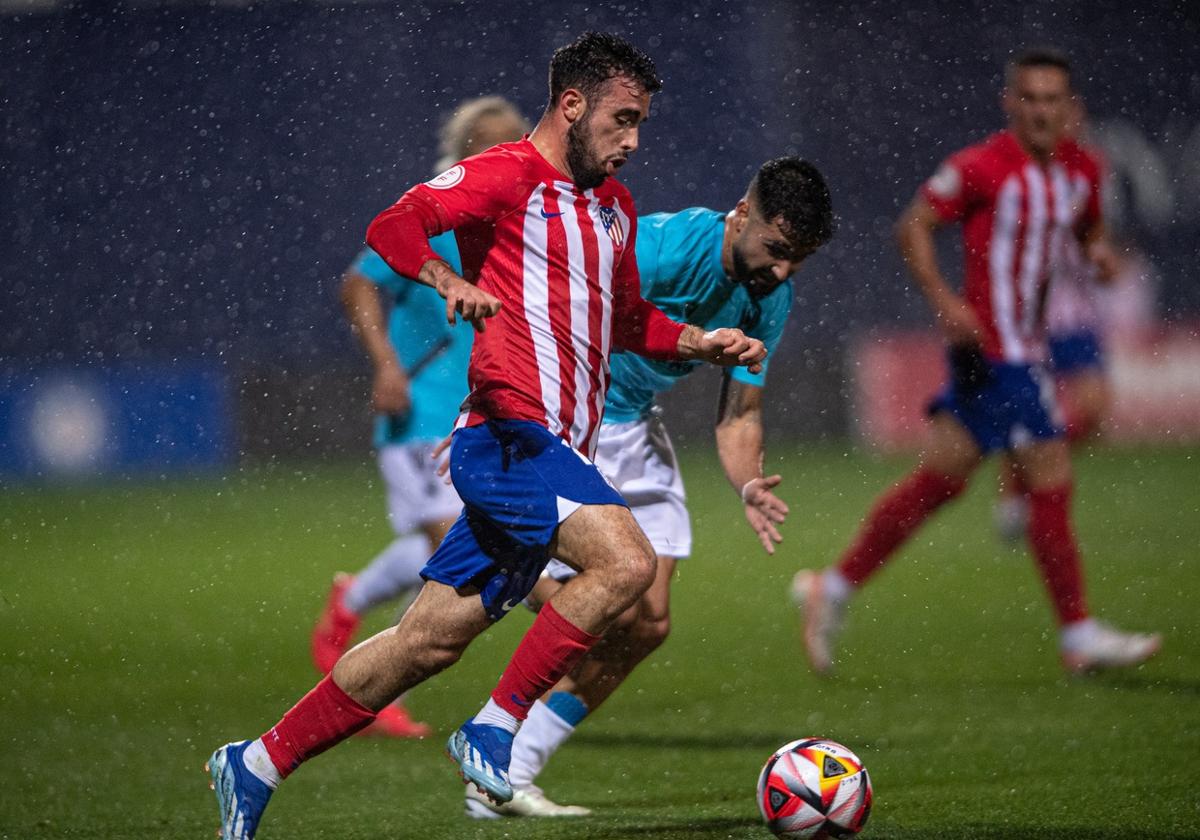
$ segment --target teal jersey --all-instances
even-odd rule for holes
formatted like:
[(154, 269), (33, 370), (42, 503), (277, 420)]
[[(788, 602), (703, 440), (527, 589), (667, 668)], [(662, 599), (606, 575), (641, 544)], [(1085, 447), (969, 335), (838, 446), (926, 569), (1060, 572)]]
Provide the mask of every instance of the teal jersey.
[[(707, 330), (733, 326), (764, 342), (769, 354), (773, 352), (783, 331), (793, 300), (792, 284), (788, 280), (761, 299), (753, 299), (742, 285), (726, 276), (721, 260), (725, 214), (703, 208), (691, 208), (672, 214), (660, 213), (638, 218), (636, 252), (642, 295), (674, 320), (700, 326)], [(698, 361), (668, 362), (651, 360), (628, 352), (615, 352), (611, 360), (611, 382), (606, 399), (604, 423), (627, 422), (644, 417), (653, 406), (655, 394), (665, 392), (702, 364)], [(760, 374), (751, 374), (743, 367), (733, 368), (730, 376), (741, 382), (761, 387), (765, 381), (766, 361)]]
[[(377, 445), (439, 440), (449, 434), (468, 390), (467, 375), (473, 332), (469, 325), (448, 326), (445, 316), (445, 302), (434, 289), (397, 275), (371, 248), (361, 252), (351, 268), (384, 290), (391, 300), (388, 328), (389, 339), (402, 365), (411, 377), (411, 411), (405, 416), (379, 416), (376, 421), (374, 440)], [(461, 273), (461, 261), (453, 231), (448, 231), (430, 240), (431, 247), (457, 272)]]

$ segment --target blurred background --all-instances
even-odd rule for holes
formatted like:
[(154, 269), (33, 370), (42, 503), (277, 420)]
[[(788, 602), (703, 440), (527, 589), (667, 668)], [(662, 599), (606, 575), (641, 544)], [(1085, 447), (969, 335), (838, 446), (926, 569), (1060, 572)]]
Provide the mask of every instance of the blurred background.
[[(655, 57), (665, 82), (635, 159), (622, 173), (643, 212), (734, 205), (760, 162), (785, 153), (806, 156), (826, 173), (841, 222), (836, 238), (795, 277), (796, 306), (769, 383), (769, 432), (774, 443), (854, 436), (880, 447), (905, 448), (917, 440), (921, 399), (940, 377), (927, 311), (902, 273), (889, 228), (901, 208), (945, 155), (1003, 126), (999, 97), (1003, 60), (1022, 45), (1055, 44), (1070, 52), (1092, 118), (1091, 135), (1112, 166), (1109, 220), (1137, 258), (1127, 286), (1112, 295), (1114, 438), (1132, 440), (1200, 439), (1200, 17), (1194, 4), (1162, 2), (944, 3), (656, 2), (652, 4), (385, 2), (79, 2), (0, 0), (0, 477), (30, 479), (219, 468), (274, 459), (366, 457), (370, 450), (367, 366), (346, 327), (336, 295), (340, 274), (361, 247), (367, 221), (433, 170), (435, 129), (461, 99), (494, 92), (509, 97), (534, 121), (545, 103), (547, 62), (553, 49), (588, 27), (625, 33)], [(707, 442), (717, 406), (698, 376), (666, 405), (677, 438)], [(954, 235), (947, 235), (945, 267), (957, 276)]]

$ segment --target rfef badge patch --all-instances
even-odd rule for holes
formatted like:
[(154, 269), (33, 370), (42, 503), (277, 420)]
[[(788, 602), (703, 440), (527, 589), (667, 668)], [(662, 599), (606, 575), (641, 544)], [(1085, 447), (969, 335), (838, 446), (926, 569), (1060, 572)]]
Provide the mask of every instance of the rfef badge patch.
[(601, 206), (599, 209), (600, 218), (604, 228), (615, 246), (619, 248), (623, 246), (623, 230), (618, 216), (616, 212), (613, 208), (606, 206)]
[(962, 184), (962, 179), (957, 167), (947, 163), (941, 166), (927, 182), (927, 187), (934, 196), (944, 200), (951, 200), (958, 197)]
[(440, 174), (426, 183), (426, 185), (432, 188), (442, 190), (449, 189), (455, 186), (462, 181), (465, 176), (465, 168), (460, 164), (454, 166)]

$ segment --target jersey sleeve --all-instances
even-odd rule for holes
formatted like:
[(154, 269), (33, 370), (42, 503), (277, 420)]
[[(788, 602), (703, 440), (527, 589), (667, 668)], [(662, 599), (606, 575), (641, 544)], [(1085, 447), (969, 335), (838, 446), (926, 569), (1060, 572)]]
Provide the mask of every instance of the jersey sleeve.
[(1102, 223), (1103, 219), (1103, 186), (1106, 175), (1104, 162), (1100, 154), (1084, 149), (1083, 154), (1088, 181), (1088, 192), (1080, 219), (1080, 225), (1085, 232)]
[(763, 341), (767, 351), (767, 357), (762, 363), (762, 370), (756, 374), (741, 366), (732, 369), (731, 376), (734, 380), (747, 384), (761, 387), (765, 384), (768, 365), (778, 346), (788, 319), (793, 299), (793, 288), (791, 282), (785, 282), (763, 300), (758, 317), (755, 322), (745, 330), (746, 334)]
[[(362, 250), (350, 267), (350, 271), (360, 274), (376, 286), (388, 292), (394, 301), (402, 302), (411, 288), (413, 281), (396, 273), (375, 251), (368, 247)], [(429, 239), (429, 245), (435, 253), (447, 262), (455, 272), (461, 274), (461, 261), (456, 241), (452, 230)]]
[(652, 359), (675, 360), (679, 359), (678, 342), (685, 325), (673, 321), (654, 305), (642, 297), (638, 261), (636, 217), (630, 214), (630, 233), (627, 249), (615, 272), (613, 288), (613, 343), (615, 349), (629, 351)]
[(527, 170), (520, 157), (500, 146), (462, 161), (429, 181), (412, 187), (393, 205), (378, 215), (368, 228), (367, 242), (397, 274), (415, 277), (426, 262), (439, 256), (427, 243), (430, 237), (474, 223), (491, 224), (521, 203)]
[(948, 157), (921, 187), (920, 194), (944, 223), (961, 221), (977, 203), (981, 197), (979, 171), (974, 150), (966, 149)]
[(661, 251), (662, 237), (656, 227), (656, 215), (638, 218), (635, 248), (640, 289), (652, 290), (661, 279), (663, 262)]

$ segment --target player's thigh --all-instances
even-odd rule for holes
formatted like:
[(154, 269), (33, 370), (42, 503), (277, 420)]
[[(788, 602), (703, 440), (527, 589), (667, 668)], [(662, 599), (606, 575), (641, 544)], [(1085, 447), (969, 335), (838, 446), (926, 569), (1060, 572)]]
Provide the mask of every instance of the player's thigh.
[(421, 523), (421, 530), (429, 539), (431, 548), (434, 550), (439, 546), (453, 524), (456, 517), (445, 519), (439, 519)]
[[(418, 529), (426, 533), (436, 547), (461, 510), (461, 503), (453, 487), (446, 484), (436, 473), (436, 463), (428, 456), (433, 446), (425, 441), (402, 444), (388, 444), (379, 450), (379, 468), (385, 483), (389, 520), (395, 534), (404, 535)], [(438, 526), (444, 523), (439, 533)]]
[(930, 426), (931, 432), (929, 441), (923, 451), (920, 459), (923, 466), (936, 471), (943, 475), (966, 479), (971, 475), (983, 457), (979, 446), (965, 426), (948, 411), (941, 411), (933, 415)]
[(1092, 420), (1098, 420), (1107, 410), (1110, 398), (1107, 379), (1100, 367), (1091, 367), (1078, 372), (1067, 379), (1065, 383), (1068, 398), (1077, 410), (1085, 414)]
[(1072, 472), (1068, 445), (1064, 437), (1035, 441), (1026, 446), (1013, 450), (1012, 454), (1022, 475), (1025, 485), (1031, 490), (1046, 490), (1060, 487), (1072, 480)]
[(653, 568), (655, 552), (628, 508), (618, 505), (583, 505), (566, 518), (559, 526), (550, 547), (550, 555), (581, 571), (623, 570), (630, 566)]

